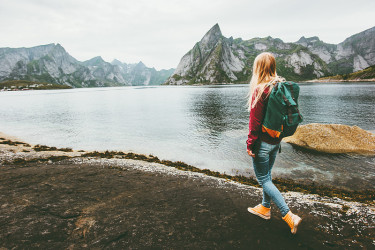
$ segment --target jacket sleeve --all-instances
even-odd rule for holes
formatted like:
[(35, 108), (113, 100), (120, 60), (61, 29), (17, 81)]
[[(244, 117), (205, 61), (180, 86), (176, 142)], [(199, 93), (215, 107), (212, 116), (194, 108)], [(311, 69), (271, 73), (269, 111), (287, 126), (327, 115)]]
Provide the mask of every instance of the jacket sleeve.
[[(252, 150), (253, 147), (255, 142), (258, 138), (261, 132), (262, 127), (262, 123), (264, 118), (266, 106), (266, 101), (265, 101), (267, 94), (268, 91), (265, 91), (254, 107), (252, 107), (250, 111), (249, 124), (249, 132), (247, 142), (246, 140), (248, 150)], [(252, 98), (253, 101), (255, 97), (257, 92), (258, 91), (254, 91)]]

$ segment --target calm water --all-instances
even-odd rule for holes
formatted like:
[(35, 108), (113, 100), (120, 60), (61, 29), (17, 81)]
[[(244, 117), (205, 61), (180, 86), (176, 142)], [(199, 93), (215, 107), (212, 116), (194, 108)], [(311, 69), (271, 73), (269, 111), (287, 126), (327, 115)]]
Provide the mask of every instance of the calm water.
[[(245, 143), (248, 131), (248, 113), (245, 107), (248, 87), (244, 84), (230, 86), (201, 86), (197, 87), (179, 86), (100, 88), (86, 89), (12, 92), (0, 92), (0, 131), (17, 136), (33, 144), (42, 144), (60, 147), (71, 147), (75, 149), (96, 150), (121, 150), (156, 155), (163, 159), (180, 160), (198, 167), (234, 174), (253, 175), (251, 160), (247, 154)], [(301, 84), (300, 102), (301, 110), (305, 118), (304, 123), (337, 123), (358, 126), (366, 130), (375, 131), (375, 84), (357, 83), (355, 84)], [(323, 184), (336, 185), (354, 189), (375, 188), (375, 157), (369, 157), (341, 155), (337, 156), (318, 155), (295, 150), (290, 145), (282, 143), (282, 152), (278, 156), (272, 176), (291, 178), (303, 181), (307, 179)]]

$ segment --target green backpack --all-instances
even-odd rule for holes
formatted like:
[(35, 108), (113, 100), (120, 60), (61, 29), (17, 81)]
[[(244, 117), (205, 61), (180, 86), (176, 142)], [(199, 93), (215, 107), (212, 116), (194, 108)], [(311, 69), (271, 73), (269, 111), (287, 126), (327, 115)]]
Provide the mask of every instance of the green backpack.
[(298, 125), (303, 121), (303, 118), (299, 111), (298, 107), (299, 85), (293, 82), (280, 82), (275, 84), (270, 94), (267, 106), (265, 115), (262, 126), (262, 131), (268, 133), (271, 137), (276, 138), (281, 138), (293, 135), (296, 130)]

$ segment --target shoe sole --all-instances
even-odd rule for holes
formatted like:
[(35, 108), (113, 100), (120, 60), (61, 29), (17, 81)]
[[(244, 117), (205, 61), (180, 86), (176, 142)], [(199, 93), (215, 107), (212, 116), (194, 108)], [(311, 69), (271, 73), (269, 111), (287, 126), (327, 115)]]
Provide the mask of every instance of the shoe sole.
[(251, 209), (249, 206), (248, 210), (249, 212), (262, 218), (268, 220), (272, 217), (271, 216), (267, 217), (268, 216), (263, 215), (252, 210)]
[(296, 234), (297, 233), (297, 229), (302, 220), (299, 216), (299, 218), (297, 222), (294, 226), (292, 232), (291, 230), (292, 234)]

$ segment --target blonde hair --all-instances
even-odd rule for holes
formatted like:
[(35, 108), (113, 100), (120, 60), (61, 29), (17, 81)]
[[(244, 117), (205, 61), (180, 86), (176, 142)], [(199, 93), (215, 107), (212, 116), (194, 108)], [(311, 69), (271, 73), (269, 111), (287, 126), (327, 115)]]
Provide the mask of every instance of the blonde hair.
[[(276, 70), (276, 62), (275, 58), (272, 54), (267, 52), (263, 52), (256, 57), (253, 64), (253, 68), (252, 77), (250, 83), (250, 87), (248, 95), (248, 110), (255, 106), (258, 101), (261, 97), (263, 93), (268, 86), (270, 87), (269, 92), (270, 93), (272, 89), (277, 82), (285, 81), (285, 79), (277, 75)], [(257, 88), (257, 92), (255, 97), (253, 101), (253, 95)]]

